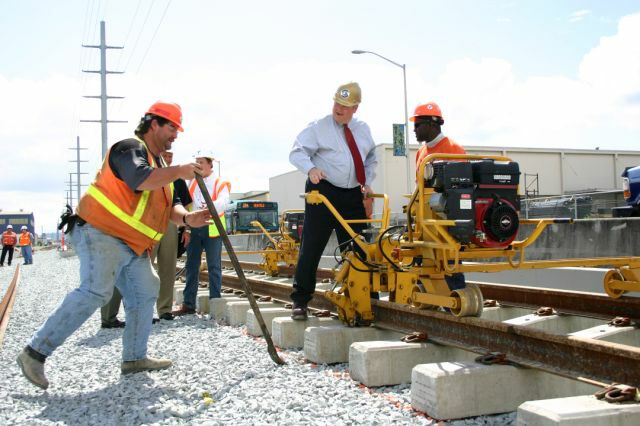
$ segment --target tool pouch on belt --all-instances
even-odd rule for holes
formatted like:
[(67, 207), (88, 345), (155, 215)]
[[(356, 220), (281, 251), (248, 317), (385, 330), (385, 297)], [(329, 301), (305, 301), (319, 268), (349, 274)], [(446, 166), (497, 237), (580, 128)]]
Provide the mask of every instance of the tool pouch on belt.
[(67, 204), (65, 210), (60, 217), (60, 222), (57, 228), (58, 230), (62, 230), (66, 227), (64, 231), (65, 234), (69, 234), (80, 218), (75, 214), (73, 214), (72, 208)]

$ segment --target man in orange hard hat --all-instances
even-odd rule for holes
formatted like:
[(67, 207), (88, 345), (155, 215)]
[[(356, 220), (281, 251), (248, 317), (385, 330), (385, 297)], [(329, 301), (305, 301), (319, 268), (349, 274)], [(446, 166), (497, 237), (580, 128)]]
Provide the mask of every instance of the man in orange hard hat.
[(43, 369), (45, 360), (100, 307), (110, 300), (115, 286), (119, 289), (124, 301), (126, 324), (123, 334), (121, 373), (125, 374), (169, 368), (173, 362), (167, 359), (156, 359), (147, 356), (147, 344), (152, 325), (153, 311), (159, 288), (159, 280), (151, 265), (149, 254), (166, 230), (169, 221), (190, 226), (204, 226), (210, 218), (208, 210), (187, 211), (175, 195), (172, 182), (179, 178), (187, 179), (202, 171), (196, 162), (168, 167), (159, 155), (171, 147), (182, 127), (182, 113), (178, 104), (158, 102), (151, 106), (141, 119), (135, 131), (135, 137), (119, 141), (110, 148), (96, 177), (79, 202), (75, 216), (68, 218), (68, 226), (80, 263), (80, 286), (67, 295), (45, 322), (34, 334), (17, 360), (24, 376), (33, 384), (43, 389), (50, 386)]
[[(453, 154), (466, 154), (464, 148), (451, 139), (445, 136), (442, 132), (441, 127), (444, 123), (443, 115), (439, 106), (434, 102), (429, 102), (417, 106), (413, 115), (409, 120), (414, 123), (414, 131), (416, 136), (416, 140), (423, 143), (416, 155), (416, 173), (423, 160), (430, 154), (440, 153)], [(451, 290), (461, 289), (466, 287), (464, 274), (460, 273), (455, 273), (444, 277)]]
[(414, 123), (414, 130), (416, 137), (416, 141), (424, 143), (417, 152), (416, 159), (416, 171), (422, 161), (427, 155), (436, 153), (459, 154), (466, 154), (464, 148), (451, 139), (443, 135), (441, 127), (444, 123), (443, 115), (439, 106), (434, 102), (430, 102), (416, 106), (414, 115), (409, 120)]

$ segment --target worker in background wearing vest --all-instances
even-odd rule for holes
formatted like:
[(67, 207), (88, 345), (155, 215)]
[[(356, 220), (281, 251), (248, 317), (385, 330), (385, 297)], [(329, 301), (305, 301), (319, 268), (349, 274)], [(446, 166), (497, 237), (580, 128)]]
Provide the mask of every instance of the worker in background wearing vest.
[(8, 253), (8, 266), (11, 266), (12, 258), (13, 260), (14, 249), (17, 242), (17, 234), (13, 231), (13, 227), (10, 223), (2, 234), (2, 253), (0, 259), (0, 266), (4, 266), (5, 257)]
[[(345, 220), (371, 218), (372, 199), (364, 196), (372, 191), (370, 186), (375, 177), (376, 160), (375, 145), (368, 124), (353, 117), (361, 101), (361, 88), (356, 82), (340, 85), (335, 93), (332, 114), (311, 123), (297, 136), (289, 156), (290, 161), (299, 171), (308, 176), (305, 186), (305, 192), (317, 190), (328, 199)], [(291, 296), (293, 303), (292, 315), (293, 320), (307, 320), (307, 306), (314, 294), (316, 282), (316, 273), (320, 259), (334, 228), (342, 251), (346, 249), (351, 238), (324, 204), (312, 205), (305, 202), (305, 215), (303, 233)], [(368, 225), (355, 222), (352, 227), (355, 232), (361, 233)]]
[[(154, 248), (152, 255), (152, 262), (155, 260), (156, 267), (160, 281), (160, 288), (156, 306), (159, 319), (154, 319), (155, 323), (160, 320), (174, 320), (172, 312), (177, 259), (179, 240), (178, 226), (170, 222), (164, 235), (158, 244)], [(175, 193), (180, 199), (183, 206), (189, 206), (192, 202), (186, 183), (183, 179), (178, 179), (173, 182)], [(173, 153), (170, 151), (164, 151), (161, 155), (167, 165), (170, 166), (173, 162)], [(182, 233), (183, 240), (188, 240), (188, 233)]]
[[(190, 239), (185, 241), (187, 253), (186, 268), (186, 281), (183, 293), (183, 303), (179, 308), (171, 313), (176, 316), (195, 314), (202, 251), (205, 250), (208, 273), (209, 299), (220, 298), (222, 278), (221, 263), (222, 243), (219, 232), (215, 224), (210, 224), (206, 226), (198, 227), (190, 226)], [(219, 215), (223, 226), (226, 226), (224, 213), (230, 198), (230, 183), (215, 175), (213, 171), (213, 153), (209, 150), (198, 150), (194, 156), (196, 161), (202, 169), (203, 180)], [(192, 200), (192, 208), (206, 208), (206, 202), (195, 179), (187, 183)], [(189, 232), (184, 234), (189, 237)]]
[[(445, 136), (442, 132), (441, 127), (444, 123), (443, 115), (439, 106), (434, 102), (428, 102), (428, 103), (417, 106), (413, 115), (409, 120), (414, 123), (414, 132), (416, 136), (416, 140), (423, 143), (416, 155), (416, 173), (422, 161), (430, 154), (440, 153), (453, 154), (466, 154), (464, 148), (451, 139)], [(465, 288), (466, 284), (464, 274), (460, 273), (455, 273), (451, 275), (445, 275), (445, 280), (451, 290), (455, 290)]]
[(160, 156), (161, 152), (170, 149), (181, 128), (182, 114), (179, 105), (156, 101), (141, 118), (134, 137), (116, 143), (108, 150), (101, 169), (79, 202), (75, 217), (69, 218), (68, 227), (80, 264), (80, 286), (68, 294), (40, 328), (34, 334), (17, 360), (24, 376), (33, 384), (43, 389), (49, 386), (44, 370), (44, 361), (99, 308), (109, 301), (115, 286), (119, 289), (124, 301), (126, 324), (123, 334), (121, 374), (126, 374), (163, 369), (171, 366), (171, 360), (147, 357), (147, 344), (152, 325), (154, 305), (158, 296), (159, 280), (151, 265), (149, 253), (165, 232), (169, 221), (196, 227), (205, 225), (211, 217), (207, 210), (187, 211), (174, 196), (173, 181), (179, 178), (189, 179), (202, 170), (196, 162), (167, 167)]
[(24, 265), (29, 265), (33, 263), (32, 257), (32, 253), (34, 237), (32, 233), (29, 232), (27, 226), (23, 225), (21, 228), (21, 232), (19, 236), (18, 242), (21, 249), (21, 253), (24, 261)]

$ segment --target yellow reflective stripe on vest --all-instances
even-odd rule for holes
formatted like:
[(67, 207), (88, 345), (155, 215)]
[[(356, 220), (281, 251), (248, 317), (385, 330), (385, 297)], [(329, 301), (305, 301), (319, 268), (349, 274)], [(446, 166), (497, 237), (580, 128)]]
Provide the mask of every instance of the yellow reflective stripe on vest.
[(150, 191), (146, 190), (144, 191), (143, 191), (140, 199), (138, 203), (135, 211), (133, 216), (132, 217), (136, 220), (140, 220), (145, 211), (150, 194)]
[[(209, 237), (213, 238), (221, 236), (220, 235), (220, 234), (214, 222), (214, 224), (209, 225)], [(220, 215), (220, 219), (222, 224), (226, 231), (226, 219), (224, 214)]]
[(162, 238), (163, 234), (158, 232), (150, 227), (139, 221), (139, 217), (131, 216), (122, 210), (102, 193), (92, 184), (88, 187), (87, 194), (94, 198), (97, 202), (114, 216), (144, 235), (155, 241), (158, 241)]

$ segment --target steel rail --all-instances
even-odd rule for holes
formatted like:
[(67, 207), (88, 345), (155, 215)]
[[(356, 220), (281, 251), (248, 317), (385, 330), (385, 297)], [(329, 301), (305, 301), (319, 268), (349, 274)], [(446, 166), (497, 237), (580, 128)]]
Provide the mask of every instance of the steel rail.
[(615, 299), (603, 294), (584, 292), (576, 292), (546, 288), (541, 288), (479, 282), (474, 282), (480, 288), (484, 298), (498, 300), (502, 305), (524, 307), (536, 309), (545, 306), (551, 307), (560, 313), (604, 319), (611, 319), (615, 317), (627, 317), (636, 321), (640, 320), (640, 298), (624, 296)]
[(640, 385), (640, 348), (597, 340), (552, 334), (528, 327), (513, 325), (470, 317), (461, 318), (440, 312), (427, 310), (419, 310), (406, 306), (383, 301), (372, 301), (376, 327), (405, 332), (422, 332), (427, 334), (430, 341), (449, 346), (454, 346), (479, 353), (500, 352), (507, 354), (507, 359), (521, 365), (576, 379), (587, 379), (607, 383), (621, 383), (636, 387)]
[(10, 284), (7, 288), (6, 292), (0, 303), (0, 348), (2, 347), (5, 333), (17, 292), (16, 290), (20, 275), (20, 267), (19, 263), (16, 267), (14, 275)]
[[(279, 266), (280, 275), (284, 277), (292, 277), (295, 272), (295, 267), (287, 266)], [(332, 270), (323, 268), (317, 270), (317, 279), (333, 278), (334, 275)], [(243, 269), (248, 270), (262, 270), (259, 263), (251, 262), (241, 261), (239, 262)], [(222, 267), (231, 267), (233, 266), (230, 260), (222, 259)]]
[[(258, 295), (270, 296), (274, 299), (287, 303), (291, 303), (290, 295), (293, 287), (289, 284), (284, 284), (272, 281), (269, 279), (261, 276), (260, 278), (254, 277), (247, 277), (247, 282)], [(314, 309), (335, 311), (335, 307), (328, 299), (324, 298), (324, 291), (316, 290), (313, 298), (309, 304), (309, 307)], [(233, 275), (223, 273), (222, 280), (225, 286), (238, 290), (242, 290), (239, 278)], [(201, 272), (200, 279), (208, 280), (206, 272)]]
[[(615, 299), (603, 294), (584, 292), (577, 292), (547, 288), (521, 286), (470, 281), (479, 286), (485, 299), (495, 299), (503, 305), (530, 308), (534, 310), (540, 307), (552, 307), (559, 313), (603, 319), (611, 319), (615, 317), (627, 317), (636, 321), (640, 321), (640, 297), (625, 296)], [(333, 278), (333, 272), (329, 269), (319, 269), (317, 273), (318, 279)], [(260, 270), (259, 264), (250, 262), (241, 262), (243, 269), (254, 270)], [(281, 276), (291, 277), (294, 272), (294, 267), (280, 267)]]
[[(471, 317), (460, 318), (449, 314), (431, 310), (420, 310), (404, 305), (372, 300), (376, 326), (405, 333), (425, 332), (432, 342), (457, 347), (479, 353), (502, 352), (514, 363), (575, 379), (610, 383), (615, 382), (635, 386), (640, 386), (640, 348), (597, 340), (548, 333), (530, 327), (513, 325)], [(508, 294), (514, 286), (491, 284), (482, 284), (489, 294), (496, 295), (522, 306), (559, 306), (561, 311), (593, 317), (594, 306), (600, 304), (604, 306), (598, 315), (608, 318), (613, 311), (625, 312), (637, 307), (638, 300), (623, 300), (622, 309), (612, 298), (608, 308), (603, 302), (607, 297), (591, 293), (574, 293), (558, 290), (516, 287), (513, 295)], [(277, 278), (266, 278), (261, 276), (248, 278), (249, 285), (259, 294), (269, 295), (278, 300), (288, 301), (292, 285), (274, 282)], [(322, 296), (323, 291), (317, 291), (310, 304), (311, 308), (335, 311), (335, 307)], [(223, 274), (223, 283), (227, 286), (240, 289), (239, 279), (230, 274)], [(583, 298), (589, 300), (583, 304), (578, 303)], [(566, 297), (571, 301), (561, 302)], [(516, 303), (518, 297), (525, 297)]]

